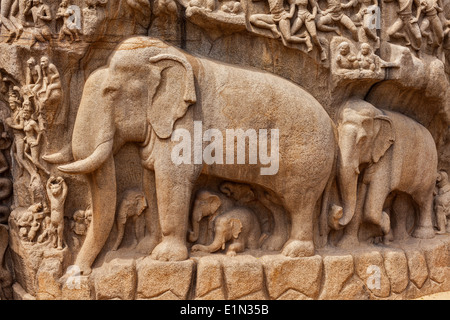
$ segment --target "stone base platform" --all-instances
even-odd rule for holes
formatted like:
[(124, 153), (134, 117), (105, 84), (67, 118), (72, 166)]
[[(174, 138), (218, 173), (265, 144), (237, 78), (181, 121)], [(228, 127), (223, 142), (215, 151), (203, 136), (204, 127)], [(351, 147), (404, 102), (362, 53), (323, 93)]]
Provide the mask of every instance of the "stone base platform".
[[(153, 260), (149, 257), (133, 257), (122, 250), (109, 253), (101, 266), (94, 269), (92, 275), (79, 277), (75, 284), (47, 276), (45, 281), (39, 282), (36, 299), (47, 299), (51, 296), (57, 299), (222, 299), (230, 300), (239, 299), (288, 299), (292, 300), (331, 299), (413, 299), (439, 292), (450, 291), (450, 235), (446, 234), (430, 240), (411, 239), (392, 243), (388, 246), (376, 245), (366, 245), (355, 248), (350, 252), (336, 248), (328, 248), (317, 250), (317, 255), (305, 258), (288, 258), (279, 254), (257, 251), (250, 251), (232, 258), (222, 254), (198, 254), (185, 261), (177, 262), (162, 262)], [(30, 294), (21, 289), (17, 282), (13, 287), (15, 299), (30, 299)], [(53, 292), (60, 292), (59, 296), (46, 294), (46, 288), (41, 285), (48, 286)]]

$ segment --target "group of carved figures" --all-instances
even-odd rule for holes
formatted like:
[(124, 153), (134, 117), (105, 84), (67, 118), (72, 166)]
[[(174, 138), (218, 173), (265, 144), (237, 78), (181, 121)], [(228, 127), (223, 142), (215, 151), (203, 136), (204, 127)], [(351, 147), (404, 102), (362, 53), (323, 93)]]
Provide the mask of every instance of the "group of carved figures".
[[(53, 33), (51, 25), (52, 21), (62, 20), (62, 24), (59, 31), (58, 41), (62, 41), (68, 36), (71, 43), (75, 41), (80, 41), (81, 29), (81, 12), (78, 6), (70, 5), (69, 0), (61, 0), (55, 17), (53, 14), (50, 6), (45, 4), (43, 0), (1, 0), (0, 6), (1, 14), (0, 16), (1, 24), (8, 34), (7, 42), (11, 43), (20, 39), (24, 31), (24, 28), (31, 28), (31, 47), (38, 42), (51, 42), (53, 39)], [(29, 18), (32, 22), (28, 22)]]
[[(381, 28), (381, 14), (378, 0), (351, 0), (345, 3), (340, 0), (327, 0), (325, 9), (321, 8), (316, 0), (268, 0), (269, 8), (269, 13), (252, 13), (249, 17), (249, 24), (255, 28), (269, 30), (275, 38), (281, 38), (284, 44), (305, 44), (309, 53), (315, 45), (320, 53), (321, 60), (327, 59), (323, 43), (319, 40), (318, 31), (325, 32), (334, 32), (340, 36), (342, 35), (341, 28), (349, 31), (353, 41), (370, 44), (375, 50), (380, 46), (380, 40), (376, 30)], [(443, 6), (440, 0), (397, 0), (398, 7), (396, 20), (388, 27), (387, 32), (389, 39), (401, 39), (404, 45), (409, 46), (418, 54), (422, 44), (422, 40), (426, 39), (428, 44), (434, 49), (441, 47), (450, 30), (450, 23), (443, 14)], [(237, 0), (231, 6), (227, 3), (222, 6), (221, 10), (228, 13), (236, 14), (242, 12), (241, 5)], [(209, 11), (215, 10), (215, 0), (208, 0), (203, 6)], [(199, 0), (190, 1), (190, 6), (201, 7)], [(352, 17), (350, 13), (351, 8), (356, 8), (357, 12)], [(300, 33), (299, 32), (303, 25), (306, 30)], [(385, 2), (391, 2), (394, 0), (381, 0)], [(416, 11), (414, 16), (413, 7)]]

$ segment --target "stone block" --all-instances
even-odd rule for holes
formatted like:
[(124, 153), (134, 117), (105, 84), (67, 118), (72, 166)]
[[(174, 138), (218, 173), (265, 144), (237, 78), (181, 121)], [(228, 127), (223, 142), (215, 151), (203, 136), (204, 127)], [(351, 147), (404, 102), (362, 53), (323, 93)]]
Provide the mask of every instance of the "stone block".
[(164, 298), (171, 297), (168, 299), (187, 299), (190, 288), (192, 283), (192, 279), (194, 271), (195, 262), (191, 260), (168, 262), (153, 260), (150, 256), (142, 260), (136, 262), (137, 277), (137, 289), (136, 298), (141, 299)]
[(262, 257), (266, 279), (267, 289), (271, 299), (277, 299), (289, 290), (294, 290), (310, 298), (315, 299), (318, 297), (322, 274), (322, 257), (317, 255), (312, 257), (296, 258), (291, 258), (281, 255), (270, 255)]
[(97, 300), (105, 300), (118, 298), (122, 300), (130, 300), (134, 299), (135, 295), (137, 279), (136, 270), (136, 263), (134, 259), (122, 259), (116, 258), (96, 270), (95, 281), (95, 294)]

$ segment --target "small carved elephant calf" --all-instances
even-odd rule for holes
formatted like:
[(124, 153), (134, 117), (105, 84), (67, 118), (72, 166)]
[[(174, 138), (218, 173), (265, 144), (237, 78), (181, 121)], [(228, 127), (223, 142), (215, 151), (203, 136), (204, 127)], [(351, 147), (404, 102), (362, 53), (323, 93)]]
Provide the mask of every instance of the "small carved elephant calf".
[(134, 224), (135, 228), (135, 236), (137, 241), (144, 236), (144, 231), (140, 226), (138, 220), (142, 213), (148, 206), (147, 201), (143, 193), (143, 192), (131, 189), (124, 192), (120, 206), (117, 213), (116, 220), (118, 231), (118, 235), (115, 243), (112, 250), (116, 251), (122, 242), (125, 230), (126, 223), (129, 218), (131, 218)]
[(257, 249), (265, 238), (266, 235), (261, 235), (261, 229), (258, 220), (252, 210), (242, 207), (235, 207), (217, 217), (214, 222), (214, 226), (215, 236), (213, 242), (208, 246), (197, 244), (192, 247), (192, 251), (216, 252), (221, 249), (225, 249), (226, 243), (231, 241), (227, 251), (227, 255), (234, 256), (239, 252), (243, 252), (245, 248), (253, 249)]

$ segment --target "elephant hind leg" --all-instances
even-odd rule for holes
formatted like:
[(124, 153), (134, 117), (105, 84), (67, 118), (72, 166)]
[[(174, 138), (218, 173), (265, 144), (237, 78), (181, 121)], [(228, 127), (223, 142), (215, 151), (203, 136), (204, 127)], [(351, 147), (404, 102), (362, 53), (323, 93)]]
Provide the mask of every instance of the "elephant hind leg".
[(433, 227), (432, 221), (433, 207), (433, 192), (431, 189), (429, 192), (425, 192), (420, 194), (416, 194), (412, 195), (413, 199), (418, 205), (419, 212), (418, 216), (416, 220), (416, 226), (412, 235), (417, 238), (425, 239), (429, 239), (434, 238), (435, 234)]
[(318, 199), (317, 192), (309, 191), (302, 194), (291, 192), (285, 193), (285, 206), (291, 217), (291, 228), (290, 237), (284, 246), (282, 253), (287, 256), (292, 257), (306, 257), (314, 255), (313, 230), (313, 219), (315, 206)]

